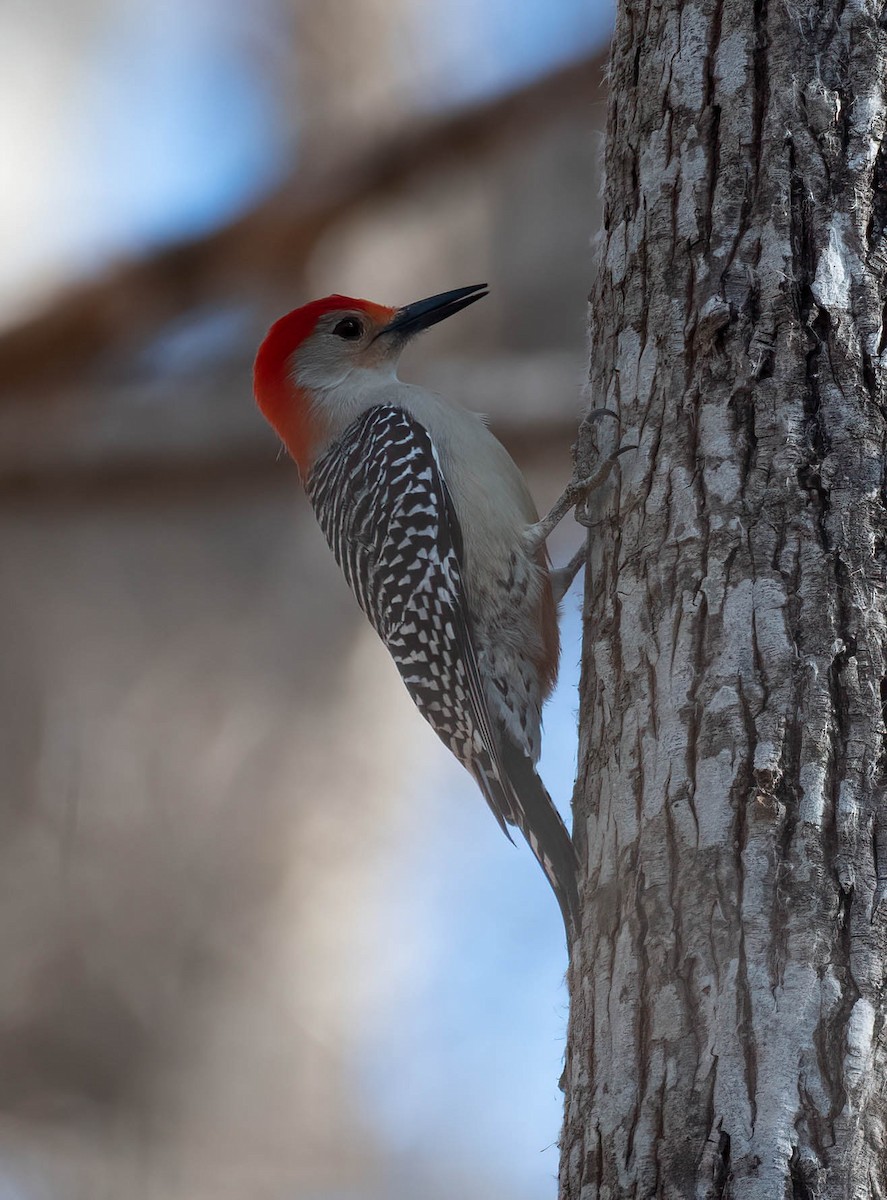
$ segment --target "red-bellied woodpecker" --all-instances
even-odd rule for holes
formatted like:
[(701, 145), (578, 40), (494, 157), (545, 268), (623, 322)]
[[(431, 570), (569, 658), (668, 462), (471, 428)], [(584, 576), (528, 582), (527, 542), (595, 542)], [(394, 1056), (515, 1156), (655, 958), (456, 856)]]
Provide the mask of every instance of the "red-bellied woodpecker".
[(257, 403), (294, 458), (320, 525), (360, 605), (389, 650), (418, 709), (475, 779), (504, 832), (512, 824), (522, 831), (557, 895), (570, 941), (580, 922), (574, 844), (534, 768), (540, 752), (541, 709), (556, 680), (559, 650), (556, 604), (578, 567), (579, 559), (553, 578), (548, 569), (545, 537), (585, 490), (576, 484), (541, 523), (524, 479), (505, 449), (475, 414), (396, 378), (397, 361), (408, 338), (486, 295), (484, 284), (448, 292), (396, 309), (336, 294), (307, 304), (275, 322), (260, 347), (253, 372)]

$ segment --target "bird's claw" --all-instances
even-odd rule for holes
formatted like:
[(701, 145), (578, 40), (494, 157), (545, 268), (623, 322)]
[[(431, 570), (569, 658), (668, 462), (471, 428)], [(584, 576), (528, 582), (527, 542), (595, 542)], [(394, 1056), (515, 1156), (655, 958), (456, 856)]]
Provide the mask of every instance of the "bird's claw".
[(617, 423), (621, 425), (621, 419), (615, 411), (604, 406), (589, 410), (586, 416), (586, 421), (591, 422), (597, 421), (600, 417), (607, 416), (613, 418)]
[[(570, 510), (575, 510), (576, 520), (585, 527), (591, 525), (591, 519), (586, 512), (580, 511), (580, 508), (592, 493), (603, 485), (621, 455), (638, 447), (633, 444), (620, 447), (604, 459), (590, 475), (572, 479), (547, 515), (527, 530), (527, 539), (529, 548), (532, 553), (546, 542), (549, 536)], [(610, 410), (602, 409), (596, 412), (617, 416)]]
[[(571, 485), (576, 492), (575, 515), (577, 522), (588, 528), (592, 524), (592, 520), (587, 511), (581, 511), (579, 506), (606, 482), (613, 468), (623, 454), (638, 449), (638, 444), (627, 444), (619, 447), (606, 457), (592, 474), (581, 480), (574, 480)], [(610, 412), (610, 410), (597, 410), (603, 412)]]

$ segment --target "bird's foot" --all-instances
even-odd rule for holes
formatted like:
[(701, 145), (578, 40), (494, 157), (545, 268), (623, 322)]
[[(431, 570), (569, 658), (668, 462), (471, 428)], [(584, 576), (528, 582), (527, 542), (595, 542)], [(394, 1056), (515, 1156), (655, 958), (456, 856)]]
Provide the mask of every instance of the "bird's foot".
[[(605, 483), (621, 455), (638, 447), (634, 444), (619, 447), (602, 460), (590, 474), (584, 477), (572, 479), (546, 516), (527, 529), (526, 536), (531, 554), (538, 550), (569, 511), (574, 510), (578, 522), (586, 527), (591, 524), (591, 518), (584, 509), (588, 497)], [(588, 419), (594, 420), (603, 415), (613, 417), (618, 423), (619, 417), (610, 409), (597, 409), (590, 414)], [(582, 562), (574, 568), (566, 587), (569, 587)], [(574, 558), (564, 570), (568, 572), (573, 566)]]
[(587, 556), (587, 549), (584, 543), (574, 554), (565, 566), (551, 571), (550, 576), (555, 603), (559, 604), (569, 590), (576, 576), (585, 563)]

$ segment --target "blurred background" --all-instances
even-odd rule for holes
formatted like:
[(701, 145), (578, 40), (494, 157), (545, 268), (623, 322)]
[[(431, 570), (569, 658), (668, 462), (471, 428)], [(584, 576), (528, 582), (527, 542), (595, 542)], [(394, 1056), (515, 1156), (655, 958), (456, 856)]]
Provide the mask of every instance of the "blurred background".
[[(492, 296), (413, 346), (400, 372), (488, 413), (545, 508), (568, 478), (585, 368), (585, 298), (591, 283), (610, 9), (605, 0), (251, 0), (7, 0), (0, 7), (0, 771), (0, 1200), (400, 1200), (526, 1200), (555, 1195), (567, 962), (557, 906), (525, 846), (509, 847), (474, 786), (422, 722), (338, 574), (296, 481), (251, 402), (250, 363), (263, 331), (280, 312), (334, 290), (395, 304), (487, 279)], [(576, 594), (565, 602), (562, 681), (547, 711), (543, 777), (566, 812), (574, 774), (579, 625)], [(553, 549), (558, 561), (581, 541), (568, 521)]]

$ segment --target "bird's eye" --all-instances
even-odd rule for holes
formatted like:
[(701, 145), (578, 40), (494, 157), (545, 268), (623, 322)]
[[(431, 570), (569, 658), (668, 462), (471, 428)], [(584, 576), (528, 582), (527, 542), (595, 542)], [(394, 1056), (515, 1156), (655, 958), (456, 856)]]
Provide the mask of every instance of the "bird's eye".
[(351, 317), (346, 317), (337, 323), (333, 330), (333, 333), (347, 340), (353, 340), (359, 338), (363, 332), (362, 324), (355, 318)]

